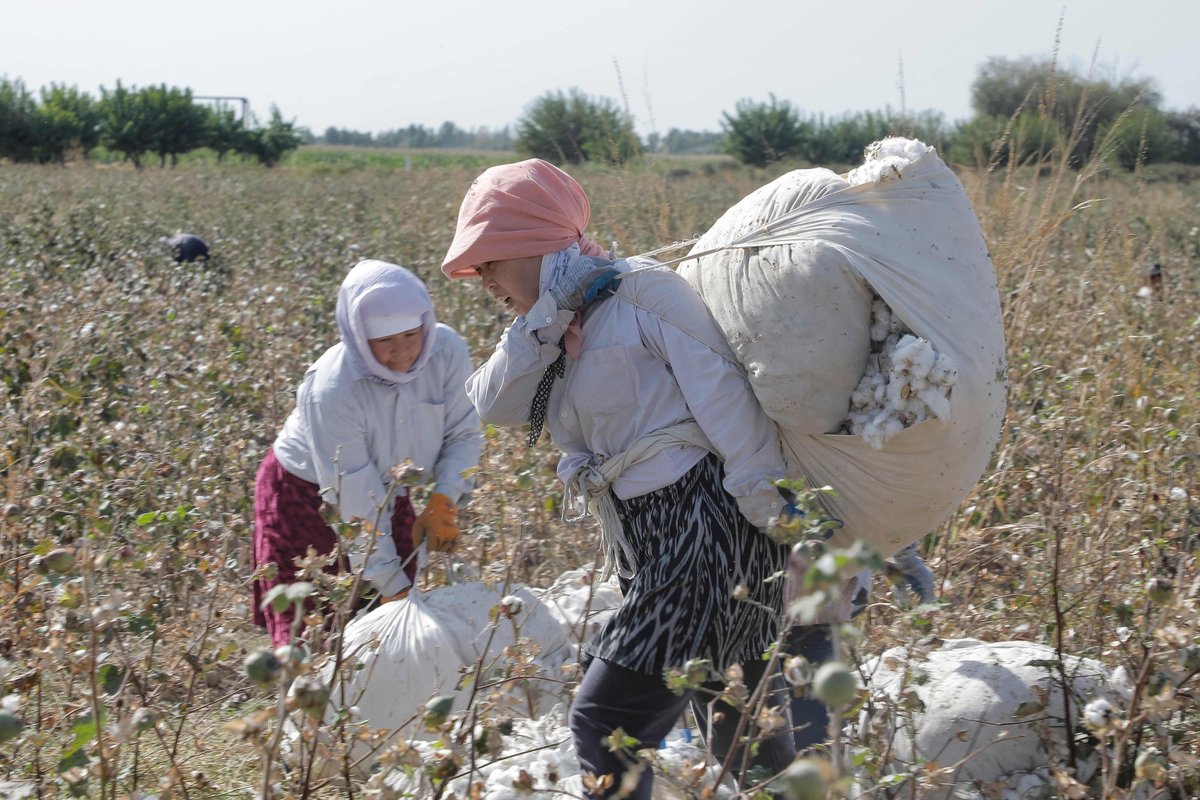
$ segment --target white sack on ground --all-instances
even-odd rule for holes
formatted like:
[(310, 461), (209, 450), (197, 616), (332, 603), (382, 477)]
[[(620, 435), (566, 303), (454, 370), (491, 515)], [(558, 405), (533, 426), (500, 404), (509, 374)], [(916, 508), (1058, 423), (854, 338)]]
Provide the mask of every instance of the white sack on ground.
[[(879, 735), (894, 734), (889, 763), (895, 771), (904, 771), (915, 755), (946, 767), (977, 751), (951, 779), (957, 784), (923, 796), (930, 798), (983, 797), (974, 785), (987, 782), (987, 796), (1011, 800), (1033, 796), (1053, 796), (1055, 784), (1048, 766), (1052, 761), (1041, 741), (1040, 728), (1046, 726), (1062, 740), (1061, 692), (1045, 667), (1029, 664), (1054, 660), (1053, 648), (1021, 641), (950, 640), (925, 655), (910, 655), (902, 648), (893, 648), (863, 664), (869, 691), (880, 713), (876, 719), (859, 719), (857, 740), (871, 724)], [(566, 722), (564, 701), (535, 719), (514, 718), (513, 733), (505, 736), (499, 754), (480, 759), (473, 777), (484, 782), (481, 796), (487, 800), (545, 800), (565, 794), (581, 795), (581, 772)], [(1106, 696), (1117, 706), (1131, 691), (1122, 669), (1111, 671), (1096, 661), (1067, 657), (1074, 701)], [(686, 763), (695, 764), (706, 761), (698, 740), (685, 741), (676, 729), (655, 756), (660, 768), (655, 797), (683, 797), (663, 775), (682, 776)], [(419, 791), (419, 777), (395, 769), (385, 778), (389, 788), (403, 793)], [(898, 710), (901, 689), (910, 685), (924, 708), (913, 711)], [(446, 788), (461, 797), (471, 794), (467, 779), (459, 778)], [(1080, 780), (1093, 777), (1098, 761), (1093, 757), (1082, 762)], [(414, 743), (423, 758), (434, 758), (437, 744), (419, 741)], [(711, 763), (704, 785), (711, 786), (720, 768)], [(716, 797), (732, 795), (722, 786)], [(1072, 717), (1081, 714), (1077, 703)], [(1052, 763), (1065, 763), (1061, 756)]]
[[(502, 749), (493, 756), (479, 759), (475, 774), (450, 781), (445, 790), (445, 796), (471, 797), (471, 781), (482, 781), (481, 800), (561, 800), (566, 797), (584, 797), (582, 771), (573, 747), (573, 739), (566, 718), (566, 704), (556, 706), (537, 719), (514, 719), (512, 733), (504, 737)], [(681, 800), (695, 795), (672, 784), (672, 777), (682, 774), (685, 764), (703, 764), (706, 760), (704, 750), (691, 741), (684, 741), (675, 730), (667, 739), (664, 747), (656, 752), (655, 759), (660, 766), (652, 796), (653, 800)], [(421, 776), (396, 769), (384, 776), (388, 789), (401, 797), (421, 797)], [(719, 765), (714, 762), (709, 764), (699, 787), (713, 787), (721, 771)], [(714, 794), (715, 800), (728, 800), (734, 796), (729, 777)], [(426, 759), (434, 756), (433, 745), (419, 741), (416, 745)]]
[[(1004, 411), (1006, 370), (1002, 324), (996, 280), (976, 216), (960, 182), (933, 150), (910, 140), (886, 140), (849, 182), (825, 169), (796, 170), (753, 193), (729, 210), (693, 248), (696, 258), (682, 263), (678, 271), (697, 289), (743, 365), (764, 409), (779, 425), (790, 476), (804, 478), (809, 485), (833, 487), (835, 494), (826, 498), (830, 513), (845, 523), (832, 542), (840, 546), (861, 539), (885, 555), (918, 538), (949, 516), (980, 478), (999, 436)], [(929, 398), (947, 418), (929, 417), (905, 429), (879, 430), (873, 445), (860, 436), (833, 434), (848, 417), (851, 396), (863, 378), (869, 349), (872, 290), (903, 325), (957, 371), (947, 407)], [(732, 248), (708, 255), (698, 254), (726, 245)]]
[[(1041, 736), (1047, 731), (1057, 743), (1058, 756), (1052, 763), (1065, 763), (1066, 748), (1062, 686), (1057, 674), (1047, 666), (1057, 660), (1053, 647), (1022, 641), (987, 642), (965, 639), (945, 641), (940, 648), (923, 655), (909, 655), (903, 647), (892, 648), (864, 665), (864, 673), (878, 710), (879, 735), (891, 734), (892, 764), (898, 772), (919, 761), (935, 761), (944, 768), (963, 761), (961, 768), (947, 779), (943, 791), (925, 795), (933, 800), (957, 796), (978, 782), (994, 782), (1010, 788), (1031, 780), (1052, 761)], [(1065, 664), (1071, 687), (1071, 717), (1078, 732), (1082, 706), (1096, 697), (1106, 696), (1115, 705), (1130, 693), (1123, 670), (1112, 671), (1094, 660), (1065, 656)], [(1081, 760), (1077, 779), (1087, 783), (1098, 768), (1098, 758)], [(902, 711), (901, 691), (909, 686), (919, 699), (917, 709)], [(869, 723), (864, 714), (860, 727)]]
[[(546, 589), (530, 589), (545, 606), (547, 611), (560, 623), (568, 638), (575, 646), (591, 637), (615, 611), (622, 601), (622, 596), (619, 588), (614, 580), (600, 581), (597, 573), (587, 568), (565, 571)], [(543, 646), (543, 660), (550, 657)]]
[[(454, 697), (454, 711), (460, 711), (468, 701), (469, 689), (456, 690), (462, 671), (473, 667), (481, 657), (485, 666), (495, 661), (516, 639), (515, 633), (537, 645), (539, 652), (535, 660), (542, 675), (561, 680), (563, 664), (575, 661), (581, 634), (585, 637), (619, 605), (621, 595), (612, 583), (589, 583), (590, 571), (576, 570), (563, 574), (549, 589), (492, 587), (482, 583), (464, 583), (411, 594), (407, 599), (385, 604), (347, 625), (344, 647), (350, 669), (343, 702), (335, 685), (334, 706), (356, 706), (369, 728), (395, 730), (408, 724), (403, 733), (405, 737), (423, 736), (420, 721), (409, 725), (429, 698), (443, 694)], [(490, 612), (508, 596), (519, 599), (521, 608), (512, 620), (502, 619), (492, 632)], [(556, 684), (535, 685), (542, 710), (562, 701)]]

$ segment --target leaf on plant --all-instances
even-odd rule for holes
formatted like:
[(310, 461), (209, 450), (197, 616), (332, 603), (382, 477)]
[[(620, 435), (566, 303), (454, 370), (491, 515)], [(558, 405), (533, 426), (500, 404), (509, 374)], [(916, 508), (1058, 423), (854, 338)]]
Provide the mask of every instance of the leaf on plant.
[(1029, 700), (1020, 704), (1014, 712), (1013, 716), (1018, 718), (1032, 715), (1041, 712), (1045, 710), (1045, 706), (1041, 703), (1035, 700)]
[(1059, 661), (1056, 659), (1033, 659), (1026, 663), (1026, 666), (1049, 669), (1057, 669), (1059, 665)]
[(89, 762), (86, 752), (81, 748), (75, 748), (66, 753), (59, 761), (56, 768), (57, 773), (61, 774), (73, 768), (80, 767), (86, 767)]
[(74, 737), (72, 743), (68, 746), (58, 764), (57, 769), (60, 774), (73, 767), (87, 766), (88, 760), (84, 747), (95, 738), (99, 729), (105, 724), (106, 712), (103, 705), (100, 709), (99, 726), (90, 712), (77, 718), (71, 728)]
[(110, 695), (115, 695), (121, 688), (125, 674), (124, 670), (112, 664), (103, 664), (97, 672), (100, 685), (104, 693)]

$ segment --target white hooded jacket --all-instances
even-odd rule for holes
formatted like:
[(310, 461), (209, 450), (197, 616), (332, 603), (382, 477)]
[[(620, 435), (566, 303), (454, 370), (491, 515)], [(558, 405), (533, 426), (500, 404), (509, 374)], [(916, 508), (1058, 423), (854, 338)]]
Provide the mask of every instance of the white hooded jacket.
[[(432, 304), (424, 284), (406, 269), (380, 261), (362, 261), (349, 272), (338, 293), (337, 318), (342, 341), (328, 349), (307, 371), (297, 392), (297, 403), (274, 443), (275, 456), (289, 473), (317, 485), (328, 502), (338, 502), (343, 519), (362, 518), (378, 524), (379, 535), (362, 574), (386, 597), (410, 586), (390, 535), (393, 503), (388, 494), (391, 468), (409, 459), (435, 481), (435, 490), (456, 502), (472, 487), (472, 479), (462, 474), (476, 466), (484, 444), (479, 419), (463, 388), (472, 368), (466, 343), (451, 327), (436, 322)], [(366, 302), (377, 306), (382, 297), (400, 313), (421, 317), (423, 348), (411, 370), (396, 374), (374, 359), (364, 332), (362, 309)], [(351, 558), (354, 568), (362, 566), (362, 554)]]

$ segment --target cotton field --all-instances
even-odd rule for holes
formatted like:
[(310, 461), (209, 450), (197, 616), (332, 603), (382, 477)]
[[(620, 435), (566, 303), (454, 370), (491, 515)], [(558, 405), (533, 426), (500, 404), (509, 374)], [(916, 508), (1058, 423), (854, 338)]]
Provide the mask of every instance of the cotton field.
[[(259, 683), (242, 666), (268, 639), (249, 622), (249, 545), (254, 471), (288, 411), (302, 370), (334, 340), (333, 293), (345, 269), (364, 256), (408, 265), (432, 286), (439, 318), (463, 332), (476, 363), (487, 356), (507, 321), (474, 285), (440, 282), (437, 272), (461, 197), (477, 170), (425, 159), (413, 170), (363, 170), (329, 161), (312, 169), (195, 163), (174, 170), (0, 165), (0, 469), (0, 795), (152, 798), (352, 796), (508, 797), (581, 791), (562, 720), (576, 680), (572, 650), (599, 618), (582, 619), (580, 598), (568, 591), (556, 610), (545, 594), (565, 574), (583, 578), (600, 553), (594, 524), (564, 524), (551, 447), (525, 448), (522, 431), (490, 430), (471, 503), (460, 514), (465, 541), (452, 558), (434, 556), (420, 573), (424, 620), (445, 619), (462, 645), (418, 659), (402, 671), (419, 709), (373, 730), (380, 702), (345, 702), (332, 690), (381, 667), (371, 634), (335, 669), (319, 652), (292, 651)], [(984, 364), (896, 310), (913, 297), (895, 285), (888, 296), (848, 282), (858, 363), (838, 374), (839, 399), (805, 437), (879, 464), (921, 432), (973, 419), (972, 386), (996, 387), (1007, 410), (994, 452), (963, 502), (914, 537), (933, 572), (937, 603), (899, 602), (881, 573), (866, 611), (842, 632), (843, 656), (864, 682), (845, 714), (845, 794), (878, 797), (939, 792), (955, 781), (957, 796), (1188, 797), (1200, 791), (1195, 690), (1198, 669), (1200, 382), (1197, 175), (1149, 168), (1132, 176), (1049, 159), (1039, 168), (950, 166), (970, 197), (996, 277), (1005, 352)], [(738, 200), (808, 163), (755, 171), (720, 161), (677, 160), (577, 170), (594, 206), (590, 237), (634, 254), (702, 234)], [(953, 677), (1006, 675), (1026, 694), (966, 695), (991, 714), (980, 727), (941, 726), (941, 743), (899, 736), (953, 705), (939, 694)], [(696, 796), (717, 777), (697, 737), (681, 727), (652, 755), (672, 796)], [(898, 192), (906, 169), (928, 153), (880, 151), (869, 176), (837, 164), (829, 173), (854, 191), (873, 182)], [(159, 238), (192, 231), (211, 246), (207, 263), (176, 263)], [(958, 477), (898, 463), (893, 487), (952, 485)], [(1046, 763), (991, 761), (1044, 742)], [(772, 329), (757, 329), (742, 346), (770, 344)], [(470, 600), (438, 608), (438, 593), (450, 590)]]

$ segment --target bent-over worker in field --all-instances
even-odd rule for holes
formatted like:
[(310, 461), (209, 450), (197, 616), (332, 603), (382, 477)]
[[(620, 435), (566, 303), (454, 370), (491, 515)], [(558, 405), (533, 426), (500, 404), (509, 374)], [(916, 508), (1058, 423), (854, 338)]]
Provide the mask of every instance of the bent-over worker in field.
[[(484, 443), (478, 417), (465, 393), (464, 383), (471, 371), (467, 346), (457, 332), (438, 321), (426, 286), (406, 268), (368, 259), (352, 267), (337, 293), (336, 317), (341, 339), (309, 367), (297, 392), (296, 404), (258, 470), (255, 489), (254, 568), (273, 561), (278, 570), (276, 577), (254, 581), (255, 619), (267, 628), (275, 645), (289, 642), (292, 634), (292, 611), (262, 610), (259, 604), (270, 587), (295, 580), (294, 558), (303, 557), (310, 546), (325, 555), (335, 546), (335, 532), (319, 513), (323, 500), (337, 503), (344, 521), (359, 518), (378, 524), (378, 535), (364, 564), (361, 553), (350, 559), (384, 603), (405, 596), (416, 576), (415, 548), (425, 539), (430, 550), (450, 550), (459, 534), (456, 518), (457, 504), (472, 485), (463, 473), (477, 465)], [(431, 474), (436, 483), (424, 510), (417, 516), (403, 485), (389, 495), (392, 467), (409, 460)]]
[[(785, 473), (775, 426), (762, 410), (700, 298), (684, 280), (666, 267), (628, 275), (629, 263), (609, 260), (602, 249), (582, 235), (589, 217), (589, 200), (571, 176), (537, 159), (490, 168), (475, 181), (462, 204), (455, 236), (441, 269), (450, 278), (478, 278), (489, 295), (517, 315), (488, 361), (469, 378), (467, 392), (484, 420), (504, 427), (530, 424), (531, 447), (545, 425), (563, 454), (557, 471), (568, 489), (568, 503), (592, 501), (602, 524), (607, 559), (620, 576), (625, 602), (597, 636), (584, 645), (586, 670), (569, 717), (582, 769), (601, 780), (588, 786), (594, 798), (615, 794), (626, 783), (622, 796), (648, 798), (652, 781), (650, 768), (624, 752), (611, 752), (607, 740), (618, 727), (644, 747), (657, 746), (692, 699), (709, 699), (692, 691), (677, 694), (666, 686), (663, 672), (696, 659), (706, 659), (714, 677), (733, 664), (742, 664), (751, 690), (764, 676), (763, 652), (776, 640), (782, 581), (763, 581), (783, 568), (788, 551), (762, 532), (785, 505), (773, 481)], [(795, 751), (786, 728), (762, 741), (753, 761), (774, 774), (791, 762)], [(711, 742), (714, 754), (729, 759), (738, 714), (728, 706)], [(737, 775), (744, 760), (740, 752), (728, 762)]]

